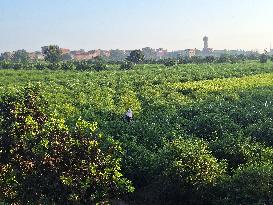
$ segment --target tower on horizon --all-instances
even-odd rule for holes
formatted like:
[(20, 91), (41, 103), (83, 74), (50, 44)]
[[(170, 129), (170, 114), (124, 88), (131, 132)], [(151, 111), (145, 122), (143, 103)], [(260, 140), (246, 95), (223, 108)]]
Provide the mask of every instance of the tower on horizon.
[(208, 38), (206, 35), (204, 38), (203, 36), (204, 46), (203, 50), (206, 51), (208, 50)]

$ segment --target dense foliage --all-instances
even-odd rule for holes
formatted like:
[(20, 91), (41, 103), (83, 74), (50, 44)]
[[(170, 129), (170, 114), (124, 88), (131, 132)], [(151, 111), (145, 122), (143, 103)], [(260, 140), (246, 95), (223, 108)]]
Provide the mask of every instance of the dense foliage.
[(21, 49), (23, 50), (18, 50), (13, 53), (6, 52), (2, 53), (0, 57), (0, 61), (10, 61), (18, 63), (25, 63), (30, 62), (30, 58), (28, 53), (26, 52), (28, 51)]
[(122, 150), (119, 144), (111, 139), (103, 136), (97, 132), (97, 124), (87, 122), (81, 119), (77, 120), (76, 125), (71, 129), (65, 124), (65, 120), (54, 115), (46, 115), (43, 111), (45, 103), (39, 94), (36, 88), (28, 88), (23, 92), (4, 96), (1, 100), (0, 106), (1, 112), (1, 123), (0, 148), (1, 152), (0, 163), (0, 198), (9, 203), (30, 204), (65, 204), (74, 203), (87, 204), (104, 201), (109, 199), (118, 197), (119, 194), (129, 192), (133, 190), (130, 183), (127, 179), (123, 178), (120, 172), (120, 157)]
[(145, 57), (142, 51), (140, 50), (134, 50), (130, 52), (130, 54), (127, 58), (127, 60), (131, 62), (136, 64), (140, 63), (144, 61), (144, 57)]
[[(28, 175), (17, 175), (21, 179), (16, 179), (22, 186), (10, 186), (14, 183), (11, 168), (25, 170), (28, 160), (40, 166), (44, 159), (45, 147), (40, 154), (29, 148), (41, 144), (41, 139), (45, 138), (52, 151), (55, 149), (51, 133), (55, 133), (63, 148), (61, 154), (56, 156), (62, 160), (68, 154), (68, 150), (72, 150), (71, 162), (80, 157), (75, 153), (81, 153), (91, 161), (88, 150), (74, 150), (70, 140), (80, 136), (90, 138), (98, 143), (99, 149), (104, 150), (103, 155), (97, 153), (99, 161), (105, 163), (108, 158), (107, 165), (112, 170), (118, 169), (118, 182), (112, 177), (106, 177), (107, 182), (95, 195), (94, 201), (112, 199), (113, 193), (122, 193), (132, 191), (132, 187), (126, 179), (130, 180), (135, 188), (133, 193), (123, 196), (122, 199), (130, 204), (184, 204), (188, 205), (201, 204), (272, 204), (273, 133), (273, 62), (263, 63), (243, 60), (239, 63), (193, 64), (167, 66), (160, 64), (146, 65), (136, 65), (129, 69), (117, 66), (96, 72), (93, 62), (70, 62), (70, 64), (46, 64), (56, 69), (35, 70), (39, 65), (27, 71), (22, 63), (19, 70), (0, 70), (0, 96), (2, 96), (2, 106), (6, 107), (11, 102), (18, 102), (16, 109), (23, 109), (17, 116), (23, 116), (25, 120), (1, 117), (1, 136), (13, 135), (16, 142), (25, 143), (22, 156), (22, 166), (15, 161), (1, 162), (1, 166), (9, 166), (7, 173), (2, 171), (0, 182), (12, 191), (16, 200), (24, 202), (30, 195), (22, 195), (22, 189), (23, 185), (30, 189), (38, 187), (29, 185), (29, 181), (23, 181)], [(62, 177), (50, 186), (58, 185), (66, 187), (58, 197), (47, 194), (58, 203), (66, 193), (79, 195), (80, 204), (88, 204), (91, 200), (91, 192), (79, 187), (81, 177), (73, 178), (72, 169), (64, 170), (60, 169), (65, 175), (49, 174), (48, 177), (57, 176)], [(30, 82), (40, 85), (41, 95), (47, 104), (37, 98), (38, 111), (29, 110), (24, 101), (26, 95), (18, 92)], [(129, 123), (122, 118), (129, 107), (133, 112), (133, 120)], [(86, 126), (96, 126), (97, 130), (87, 133), (80, 131), (79, 124)], [(29, 167), (36, 172), (32, 172), (33, 180), (41, 173), (41, 169)], [(46, 192), (41, 188), (42, 197), (33, 196), (33, 199), (42, 200)], [(59, 69), (58, 65), (67, 66), (66, 72)], [(70, 178), (62, 178), (70, 176), (76, 181), (69, 186)], [(2, 194), (1, 199), (9, 202), (7, 197)], [(23, 127), (23, 135), (16, 134)], [(84, 141), (80, 141), (81, 148), (85, 147)], [(45, 122), (39, 123), (37, 116), (41, 118)], [(35, 161), (30, 156), (35, 156), (40, 162)], [(52, 169), (47, 168), (46, 173), (52, 173)], [(38, 137), (37, 141), (31, 141), (34, 136)], [(7, 151), (1, 151), (1, 156), (8, 153)], [(86, 122), (97, 122), (97, 126), (91, 124)], [(121, 154), (120, 148), (124, 149), (124, 155)], [(112, 136), (113, 139), (101, 136)], [(114, 185), (109, 187), (107, 183)]]
[(43, 53), (45, 56), (45, 60), (49, 62), (54, 63), (59, 62), (61, 59), (61, 53), (62, 55), (60, 48), (56, 45), (49, 45), (44, 48)]

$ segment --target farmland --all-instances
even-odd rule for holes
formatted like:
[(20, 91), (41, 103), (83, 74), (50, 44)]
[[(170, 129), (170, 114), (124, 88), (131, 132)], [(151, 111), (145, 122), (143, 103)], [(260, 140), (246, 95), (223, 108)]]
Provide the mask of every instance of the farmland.
[[(52, 116), (67, 129), (73, 129), (75, 124), (79, 125), (79, 119), (96, 127), (98, 132), (114, 141), (114, 149), (118, 150), (122, 149), (118, 155), (120, 161), (110, 160), (112, 165), (109, 169), (115, 168), (121, 174), (114, 177), (121, 178), (116, 184), (126, 184), (126, 190), (117, 197), (132, 204), (220, 204), (273, 204), (273, 176), (273, 62), (263, 64), (253, 61), (247, 61), (242, 63), (228, 64), (200, 64), (176, 65), (168, 68), (163, 65), (137, 65), (133, 70), (120, 70), (116, 69), (101, 71), (79, 71), (6, 69), (0, 70), (0, 94), (3, 104), (6, 95), (15, 96), (27, 87), (34, 87), (39, 90), (39, 94), (43, 99), (41, 110), (46, 116)], [(6, 179), (3, 166), (0, 175), (0, 182), (3, 188), (0, 197), (9, 202), (16, 201), (20, 192), (10, 188), (12, 183)], [(109, 199), (115, 198), (115, 194), (109, 196), (105, 194), (83, 203), (98, 202)], [(123, 115), (130, 107), (133, 112), (133, 121), (129, 123), (124, 121)], [(5, 132), (4, 121), (6, 120), (1, 114), (1, 141)], [(26, 136), (38, 136), (39, 131), (29, 132)], [(72, 191), (66, 189), (67, 193), (77, 195)], [(70, 180), (70, 171), (65, 179)], [(69, 186), (69, 181), (62, 183)], [(82, 189), (75, 185), (74, 189)]]

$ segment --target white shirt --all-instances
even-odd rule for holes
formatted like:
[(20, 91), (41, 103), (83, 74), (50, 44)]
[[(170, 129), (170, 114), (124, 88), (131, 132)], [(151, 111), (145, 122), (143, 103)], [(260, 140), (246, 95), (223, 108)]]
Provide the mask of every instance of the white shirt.
[(129, 116), (127, 117), (132, 118), (132, 113), (131, 109), (129, 109), (126, 114), (126, 116)]

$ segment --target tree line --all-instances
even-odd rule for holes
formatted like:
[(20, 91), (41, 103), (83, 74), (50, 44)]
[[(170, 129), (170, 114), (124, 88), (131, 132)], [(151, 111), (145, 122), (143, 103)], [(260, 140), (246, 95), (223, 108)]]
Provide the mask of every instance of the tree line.
[(253, 53), (249, 55), (240, 54), (236, 55), (223, 54), (218, 57), (212, 55), (206, 56), (194, 56), (190, 57), (186, 56), (181, 56), (158, 59), (152, 58), (148, 51), (134, 50), (130, 52), (128, 56), (121, 55), (117, 50), (113, 50), (110, 57), (100, 56), (94, 58), (89, 60), (76, 61), (61, 52), (59, 46), (55, 45), (51, 45), (44, 48), (43, 52), (44, 60), (31, 59), (28, 53), (24, 50), (18, 50), (12, 53), (6, 52), (1, 54), (0, 59), (0, 69), (36, 69), (67, 70), (97, 70), (97, 71), (110, 69), (112, 67), (108, 65), (118, 65), (121, 70), (126, 70), (131, 69), (137, 64), (160, 64), (164, 65), (168, 67), (173, 66), (179, 64), (192, 64), (215, 63), (238, 63), (243, 62), (249, 60), (254, 60), (259, 61), (262, 63), (267, 63), (269, 60), (273, 62), (273, 56), (266, 53), (262, 54)]

